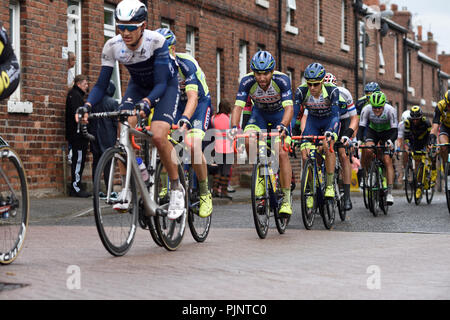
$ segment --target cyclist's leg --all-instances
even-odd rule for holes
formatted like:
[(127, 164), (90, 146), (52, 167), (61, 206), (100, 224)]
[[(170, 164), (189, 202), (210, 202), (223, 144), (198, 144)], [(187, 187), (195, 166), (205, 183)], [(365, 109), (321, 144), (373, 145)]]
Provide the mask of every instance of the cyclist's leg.
[[(395, 177), (395, 173), (393, 165), (392, 156), (392, 155), (389, 150), (385, 150), (382, 159), (386, 169), (387, 191), (387, 201), (388, 205), (392, 205), (394, 201), (393, 200), (392, 191)], [(380, 140), (380, 144), (384, 145), (387, 140), (389, 140), (389, 136), (388, 136), (384, 134), (380, 133), (381, 138)]]
[[(334, 151), (334, 144), (337, 139), (339, 131), (340, 126), (339, 119), (332, 119), (326, 119), (326, 123), (323, 129), (324, 133), (325, 131), (331, 132), (335, 135), (335, 139), (336, 140), (331, 139), (328, 143), (325, 139), (323, 145), (325, 149), (325, 156), (326, 154), (325, 165), (327, 174), (326, 183), (326, 188), (325, 197), (330, 198), (334, 198), (335, 195), (334, 190), (334, 176), (336, 160), (336, 154)], [(332, 153), (330, 149), (333, 149)]]
[[(450, 129), (450, 128), (442, 124), (441, 124), (440, 128), (439, 137), (439, 142), (440, 144), (444, 144), (449, 143)], [(442, 163), (446, 163), (448, 159), (448, 147), (445, 146), (440, 148), (440, 154), (442, 159)]]
[[(346, 153), (344, 148), (338, 148), (338, 153), (340, 161), (342, 168), (343, 181), (344, 191), (344, 202), (345, 210), (352, 210), (352, 203), (350, 197), (350, 192), (351, 176), (352, 170), (349, 157)], [(342, 137), (345, 131), (349, 126), (350, 122), (350, 118), (346, 118), (341, 120), (341, 127), (339, 131), (339, 136), (336, 145), (341, 144), (340, 140)]]

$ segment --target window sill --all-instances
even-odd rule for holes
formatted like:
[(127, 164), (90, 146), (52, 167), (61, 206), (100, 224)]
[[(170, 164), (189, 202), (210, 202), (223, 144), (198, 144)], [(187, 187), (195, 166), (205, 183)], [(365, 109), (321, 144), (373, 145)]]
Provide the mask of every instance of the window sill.
[(341, 47), (339, 48), (343, 51), (348, 52), (350, 51), (350, 46), (346, 44), (341, 43)]
[(402, 77), (403, 76), (399, 73), (395, 73), (395, 78), (397, 79), (401, 79)]
[(262, 7), (267, 9), (268, 7), (269, 9), (270, 4), (268, 0), (256, 0), (256, 4)]
[(415, 96), (415, 89), (412, 87), (408, 87), (407, 91), (413, 95), (411, 96)]
[(379, 74), (383, 74), (381, 75), (385, 74), (385, 69), (384, 68), (380, 68), (379, 70)]
[(322, 44), (326, 43), (325, 42), (325, 38), (322, 36), (318, 36), (318, 42)]
[(33, 106), (32, 102), (28, 102), (12, 101), (10, 100), (9, 99), (7, 109), (8, 107), (8, 113), (22, 113), (29, 114), (33, 112)]
[(285, 27), (285, 32), (290, 33), (296, 35), (298, 35), (298, 28), (293, 26), (289, 24), (286, 24)]

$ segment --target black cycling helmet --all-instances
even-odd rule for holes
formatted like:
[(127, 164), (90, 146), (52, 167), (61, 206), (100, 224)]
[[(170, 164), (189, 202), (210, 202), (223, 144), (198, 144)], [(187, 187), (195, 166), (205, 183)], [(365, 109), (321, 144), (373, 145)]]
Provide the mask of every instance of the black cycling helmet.
[(411, 109), (409, 118), (413, 120), (421, 119), (423, 116), (423, 112), (420, 106), (413, 106)]

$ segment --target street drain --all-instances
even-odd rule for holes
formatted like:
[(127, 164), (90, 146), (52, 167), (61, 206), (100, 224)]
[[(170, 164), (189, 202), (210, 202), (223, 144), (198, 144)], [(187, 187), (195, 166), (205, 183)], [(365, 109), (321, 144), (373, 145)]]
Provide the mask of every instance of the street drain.
[(10, 283), (0, 282), (0, 292), (3, 291), (8, 290), (12, 290), (22, 288), (28, 286), (28, 284), (12, 283)]

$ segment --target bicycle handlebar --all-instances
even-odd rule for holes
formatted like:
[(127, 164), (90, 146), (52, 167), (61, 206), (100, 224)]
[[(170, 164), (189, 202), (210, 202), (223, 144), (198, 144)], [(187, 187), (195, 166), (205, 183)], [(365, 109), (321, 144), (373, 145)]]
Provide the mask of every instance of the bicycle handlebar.
[[(310, 140), (315, 143), (320, 140), (324, 140), (328, 137), (324, 136), (322, 136), (306, 135), (307, 136), (300, 135), (301, 136), (296, 136), (290, 137), (294, 140)], [(330, 144), (329, 151), (330, 153), (334, 153), (334, 150), (332, 146)]]
[[(238, 138), (248, 138), (252, 137), (253, 138), (259, 135), (273, 137), (280, 136), (280, 132), (260, 133), (256, 132), (252, 132), (250, 133), (236, 134), (233, 141), (233, 149), (236, 154), (237, 152), (236, 143)], [(283, 138), (282, 141), (283, 150), (287, 152), (290, 150), (289, 147), (287, 147), (285, 142)]]

